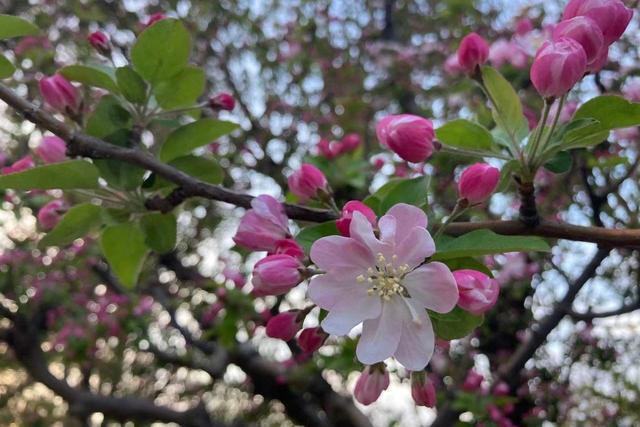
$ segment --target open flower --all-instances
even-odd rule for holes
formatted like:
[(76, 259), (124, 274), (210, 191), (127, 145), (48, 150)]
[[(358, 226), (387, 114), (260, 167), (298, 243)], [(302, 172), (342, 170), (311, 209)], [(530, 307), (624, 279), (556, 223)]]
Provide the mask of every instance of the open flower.
[(309, 298), (322, 308), (330, 312), (320, 325), (326, 332), (336, 335), (346, 335), (356, 325), (363, 323), (362, 334), (357, 347), (357, 357), (364, 364), (374, 364), (392, 356), (409, 370), (421, 370), (428, 364), (434, 349), (434, 332), (425, 308), (444, 314), (454, 308), (458, 300), (458, 292), (452, 272), (443, 264), (438, 262), (422, 263), (435, 252), (435, 243), (426, 229), (427, 218), (424, 212), (418, 208), (407, 204), (396, 204), (378, 221), (379, 235), (374, 234), (374, 228), (367, 218), (355, 210), (350, 226), (350, 237), (330, 236), (317, 240), (311, 248), (311, 260), (326, 273), (313, 278), (309, 286)]

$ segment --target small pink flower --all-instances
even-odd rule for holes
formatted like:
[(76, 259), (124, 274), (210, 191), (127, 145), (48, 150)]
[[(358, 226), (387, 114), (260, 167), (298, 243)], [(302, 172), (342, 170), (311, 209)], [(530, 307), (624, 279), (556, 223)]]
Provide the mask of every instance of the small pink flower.
[(484, 64), (487, 60), (489, 56), (489, 47), (486, 41), (474, 31), (463, 38), (457, 52), (458, 61), (463, 70), (470, 74), (474, 73), (477, 67)]
[(151, 15), (146, 22), (142, 24), (145, 29), (149, 27), (159, 21), (166, 19), (167, 17), (164, 13), (160, 12)]
[(259, 295), (280, 295), (287, 292), (301, 282), (303, 278), (301, 271), (303, 267), (299, 260), (288, 255), (269, 255), (256, 263), (253, 272), (253, 276), (252, 283), (254, 287), (254, 294)]
[(350, 237), (338, 236), (323, 237), (312, 245), (310, 259), (325, 273), (314, 277), (309, 284), (308, 295), (315, 304), (329, 312), (320, 325), (327, 332), (334, 335), (346, 335), (358, 324), (363, 323), (362, 333), (356, 351), (357, 358), (364, 364), (374, 364), (392, 356), (409, 370), (422, 370), (428, 363), (434, 350), (435, 338), (433, 329), (425, 308), (441, 313), (450, 312), (458, 301), (458, 291), (452, 273), (444, 264), (437, 262), (423, 262), (435, 252), (434, 242), (426, 229), (427, 217), (421, 209), (407, 204), (396, 204), (378, 221), (379, 235), (374, 234), (374, 227), (362, 213), (354, 210), (350, 228)]
[(142, 296), (133, 310), (133, 314), (137, 316), (141, 316), (151, 312), (154, 303), (154, 299), (148, 295)]
[(31, 168), (35, 166), (35, 164), (31, 155), (27, 155), (13, 163), (12, 165), (1, 168), (1, 172), (3, 175), (20, 172)]
[(318, 350), (324, 343), (328, 336), (328, 334), (319, 327), (314, 327), (312, 328), (307, 328), (303, 329), (298, 338), (297, 342), (299, 347), (306, 353), (312, 353)]
[(344, 136), (341, 141), (343, 148), (342, 152), (349, 152), (355, 150), (362, 142), (361, 138), (358, 134), (354, 133), (349, 133)]
[(604, 43), (604, 38), (602, 32), (595, 22), (591, 18), (584, 16), (575, 16), (577, 17), (562, 21), (553, 29), (552, 40), (558, 40), (565, 37), (575, 40), (583, 47), (587, 58), (587, 65), (590, 65), (597, 60), (602, 49), (606, 47)]
[(353, 212), (357, 211), (363, 214), (368, 221), (374, 226), (375, 226), (377, 219), (375, 212), (369, 207), (363, 203), (357, 200), (351, 200), (345, 204), (342, 210), (340, 218), (336, 222), (336, 226), (341, 235), (349, 237), (349, 232), (351, 221), (353, 216)]
[(376, 126), (376, 132), (379, 142), (384, 146), (389, 148), (397, 154), (404, 160), (416, 163), (424, 161), (432, 155), (435, 149), (434, 142), (434, 132), (432, 122), (429, 120), (418, 116), (407, 114), (387, 116), (380, 120)]
[(476, 391), (480, 389), (483, 381), (484, 381), (484, 377), (480, 374), (475, 371), (474, 369), (469, 370), (465, 379), (462, 385), (462, 389), (465, 391), (470, 392)]
[(78, 91), (69, 81), (59, 74), (54, 74), (53, 76), (40, 78), (39, 85), (41, 94), (45, 102), (55, 109), (63, 113), (70, 114), (78, 114), (80, 111), (81, 100)]
[(497, 300), (500, 288), (498, 282), (485, 274), (474, 270), (465, 269), (452, 272), (458, 287), (459, 295), (458, 306), (465, 310), (477, 315), (480, 315), (492, 308), (495, 304)]
[(43, 206), (39, 211), (37, 216), (38, 222), (43, 230), (47, 231), (53, 229), (58, 223), (67, 209), (64, 200), (58, 199), (50, 202)]
[(387, 389), (390, 383), (389, 373), (382, 364), (378, 364), (371, 366), (366, 366), (358, 378), (354, 391), (354, 396), (358, 402), (364, 405), (369, 405), (377, 400), (383, 391)]
[(443, 68), (446, 73), (451, 75), (455, 75), (461, 73), (463, 69), (459, 62), (457, 54), (453, 54), (448, 57), (445, 61)]
[(458, 191), (460, 198), (466, 199), (473, 204), (480, 203), (488, 199), (495, 189), (500, 179), (500, 171), (496, 168), (484, 163), (477, 163), (470, 166), (463, 171), (458, 182)]
[(318, 153), (322, 156), (330, 160), (338, 156), (340, 151), (337, 143), (336, 143), (324, 138), (319, 141), (317, 145)]
[(517, 68), (525, 68), (527, 65), (528, 57), (522, 48), (518, 44), (502, 39), (498, 39), (491, 46), (489, 55), (489, 59), (495, 67), (502, 67), (504, 64), (508, 63)]
[(33, 151), (40, 157), (44, 163), (53, 163), (60, 162), (66, 159), (66, 142), (57, 136), (48, 136), (43, 138), (39, 146)]
[(253, 199), (251, 203), (252, 209), (247, 211), (241, 221), (235, 236), (233, 238), (236, 244), (240, 245), (252, 250), (260, 250), (271, 251), (275, 250), (277, 242), (290, 237), (288, 229), (288, 219), (284, 211), (283, 205), (274, 198), (268, 195), (262, 195)]
[(571, 0), (567, 5), (562, 16), (562, 21), (567, 20), (577, 16), (587, 16), (593, 20), (603, 33), (605, 43), (608, 45), (614, 42), (620, 38), (626, 29), (633, 15), (633, 10), (626, 7), (622, 1), (618, 0)]
[(584, 75), (587, 70), (587, 57), (585, 51), (579, 43), (572, 39), (566, 37), (555, 40), (548, 40), (541, 46), (537, 53), (530, 71), (531, 81), (541, 96), (545, 98), (562, 96), (568, 92)]
[(509, 388), (508, 384), (503, 381), (501, 381), (495, 385), (491, 393), (495, 396), (504, 396), (508, 395), (510, 391), (510, 386)]
[(207, 311), (205, 311), (201, 318), (201, 322), (204, 327), (207, 327), (211, 326), (221, 311), (225, 307), (221, 301), (216, 301), (211, 305)]
[(433, 382), (422, 372), (411, 372), (411, 391), (412, 397), (416, 405), (428, 407), (435, 407), (436, 403), (436, 391)]
[(225, 92), (220, 93), (215, 95), (209, 99), (209, 105), (211, 109), (216, 110), (223, 110), (230, 111), (235, 108), (235, 101), (234, 97), (230, 94)]
[(101, 31), (95, 31), (88, 36), (87, 39), (90, 44), (96, 51), (102, 55), (107, 56), (111, 53), (111, 45), (108, 35)]
[(269, 254), (281, 254), (288, 255), (301, 260), (304, 258), (305, 254), (303, 249), (295, 240), (290, 238), (291, 239), (286, 239), (276, 242), (276, 247), (274, 251)]
[(518, 35), (522, 36), (528, 33), (534, 29), (534, 26), (532, 22), (529, 18), (525, 17), (520, 19), (515, 23), (515, 33)]
[(316, 197), (323, 193), (328, 193), (328, 183), (324, 174), (316, 167), (310, 164), (305, 163), (296, 171), (288, 177), (288, 186), (290, 191), (299, 198), (300, 202), (304, 203), (308, 200)]
[(300, 315), (300, 310), (292, 310), (280, 313), (268, 320), (266, 327), (266, 332), (267, 336), (285, 341), (289, 341), (293, 339), (302, 326), (303, 317)]

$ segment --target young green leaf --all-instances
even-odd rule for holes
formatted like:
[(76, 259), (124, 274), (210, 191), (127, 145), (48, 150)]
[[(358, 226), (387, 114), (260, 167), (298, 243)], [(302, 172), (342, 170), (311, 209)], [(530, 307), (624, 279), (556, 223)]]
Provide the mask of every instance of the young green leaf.
[(493, 68), (485, 65), (482, 69), (482, 80), (485, 87), (491, 100), (493, 117), (497, 124), (505, 130), (510, 136), (518, 142), (524, 138), (528, 132), (528, 125), (523, 113), (521, 102), (517, 94), (511, 85), (498, 71)]
[(112, 134), (123, 129), (130, 129), (132, 125), (132, 119), (130, 114), (127, 110), (123, 108), (115, 97), (108, 95), (101, 98), (93, 113), (89, 118), (87, 122), (87, 133), (98, 138), (104, 138)]
[(322, 237), (339, 234), (335, 221), (327, 222), (313, 225), (303, 228), (295, 237), (296, 241), (304, 248), (305, 252), (309, 253), (312, 244), (317, 240)]
[(0, 79), (8, 78), (12, 76), (15, 71), (15, 67), (4, 55), (0, 54)]
[(143, 31), (138, 38), (131, 50), (131, 59), (134, 67), (142, 77), (153, 83), (168, 79), (178, 74), (187, 65), (191, 48), (191, 37), (181, 22), (175, 19), (163, 19)]
[(18, 172), (0, 176), (0, 189), (30, 190), (37, 189), (43, 190), (52, 189), (93, 189), (99, 187), (98, 179), (99, 175), (97, 168), (91, 163), (83, 160), (71, 160), (63, 162), (48, 164)]
[(418, 206), (426, 202), (427, 189), (428, 185), (428, 177), (423, 176), (409, 179), (398, 179), (392, 180), (385, 184), (373, 194), (365, 199), (364, 203), (370, 207), (379, 215), (383, 215), (389, 208), (398, 203), (404, 203), (416, 205)]
[(456, 306), (451, 312), (444, 314), (433, 312), (428, 312), (433, 325), (434, 331), (437, 337), (446, 340), (450, 340), (462, 338), (470, 334), (475, 329), (483, 323), (484, 316), (477, 316), (465, 311)]
[(166, 253), (172, 250), (175, 246), (176, 242), (177, 224), (175, 215), (171, 213), (166, 214), (158, 213), (151, 213), (142, 217), (140, 224), (145, 236), (145, 242), (149, 248), (159, 253)]
[(72, 65), (63, 68), (58, 72), (69, 80), (81, 83), (86, 85), (105, 89), (113, 93), (118, 93), (119, 91), (117, 86), (111, 75), (110, 75), (102, 69), (97, 67), (81, 65)]
[(101, 207), (88, 203), (83, 203), (70, 208), (57, 225), (39, 241), (38, 245), (41, 249), (50, 246), (58, 246), (62, 247), (71, 243), (76, 239), (84, 237), (91, 231), (98, 228), (102, 224), (101, 211)]
[(195, 67), (186, 67), (178, 74), (165, 81), (160, 82), (155, 89), (155, 95), (159, 105), (166, 110), (176, 108), (192, 106), (198, 98), (203, 92), (205, 85), (205, 75), (202, 69)]
[(20, 17), (8, 15), (0, 15), (0, 40), (30, 35), (34, 35), (38, 34), (39, 30), (34, 24)]
[(147, 86), (141, 76), (134, 70), (131, 67), (126, 66), (117, 68), (116, 73), (117, 84), (121, 92), (128, 101), (138, 104), (143, 104), (146, 99)]
[(199, 120), (181, 127), (172, 132), (162, 146), (160, 152), (160, 159), (165, 162), (171, 161), (176, 158), (189, 153), (194, 149), (208, 144), (220, 137), (229, 133), (236, 129), (238, 125), (231, 122), (212, 119), (207, 118)]
[(470, 150), (490, 153), (495, 151), (496, 147), (492, 136), (486, 128), (476, 123), (463, 119), (458, 119), (447, 123), (439, 128), (435, 131), (437, 139), (445, 145), (463, 150)]
[(550, 250), (549, 246), (543, 239), (533, 236), (510, 236), (500, 235), (488, 229), (481, 229), (470, 232), (459, 237), (446, 242), (437, 248), (437, 253), (431, 258), (434, 260), (445, 260), (454, 258), (471, 257), (512, 252), (546, 252)]
[(137, 282), (143, 263), (148, 251), (145, 241), (145, 235), (135, 223), (123, 223), (106, 228), (103, 232), (101, 237), (100, 244), (103, 254), (117, 278), (128, 288), (132, 288)]

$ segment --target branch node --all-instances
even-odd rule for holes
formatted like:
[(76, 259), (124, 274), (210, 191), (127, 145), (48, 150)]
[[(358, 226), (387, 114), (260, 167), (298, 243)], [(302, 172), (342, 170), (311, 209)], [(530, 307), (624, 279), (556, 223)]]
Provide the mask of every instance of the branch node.
[(519, 177), (514, 177), (518, 185), (518, 190), (521, 202), (519, 210), (520, 221), (530, 228), (533, 228), (540, 224), (540, 218), (537, 209), (535, 197), (535, 188), (533, 182), (522, 182)]

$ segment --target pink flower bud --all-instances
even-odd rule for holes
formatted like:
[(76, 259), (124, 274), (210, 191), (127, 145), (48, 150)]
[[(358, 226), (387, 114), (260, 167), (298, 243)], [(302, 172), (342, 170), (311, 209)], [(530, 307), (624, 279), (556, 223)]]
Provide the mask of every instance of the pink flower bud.
[(87, 39), (91, 46), (99, 53), (104, 56), (108, 56), (111, 52), (111, 44), (108, 36), (103, 32), (99, 31), (95, 31), (88, 36)]
[(618, 0), (571, 0), (567, 5), (562, 16), (562, 21), (567, 20), (577, 16), (586, 16), (592, 19), (597, 25), (603, 33), (605, 44), (609, 45), (619, 39), (626, 29), (633, 15), (633, 10), (626, 7), (622, 1)]
[(80, 105), (81, 103), (80, 96), (76, 88), (60, 74), (54, 74), (53, 76), (40, 78), (39, 87), (43, 100), (53, 108), (63, 113), (70, 114), (78, 114), (80, 111)]
[(60, 162), (66, 159), (66, 142), (57, 136), (48, 136), (43, 138), (39, 146), (33, 151), (40, 157), (44, 163), (53, 163)]
[(336, 220), (336, 225), (340, 233), (344, 236), (349, 237), (350, 235), (350, 226), (353, 215), (353, 212), (357, 211), (363, 214), (371, 224), (374, 227), (376, 227), (377, 221), (377, 217), (374, 211), (369, 207), (363, 203), (357, 200), (353, 200), (346, 203), (343, 208), (340, 219)]
[(459, 294), (458, 306), (467, 311), (476, 315), (480, 315), (492, 308), (495, 304), (497, 300), (500, 288), (498, 282), (485, 274), (474, 270), (463, 269), (452, 272), (458, 286)]
[(355, 133), (349, 133), (344, 136), (341, 141), (343, 148), (342, 152), (349, 152), (354, 150), (360, 145), (362, 141), (359, 135)]
[(377, 400), (383, 391), (387, 389), (390, 383), (389, 373), (381, 363), (373, 366), (366, 366), (358, 378), (354, 391), (354, 396), (358, 402), (364, 405), (369, 405)]
[(157, 22), (167, 18), (167, 17), (164, 13), (160, 12), (151, 15), (146, 22), (146, 23), (142, 24), (145, 29), (149, 27)]
[(339, 154), (340, 148), (335, 141), (333, 142), (327, 139), (322, 138), (317, 144), (318, 154), (330, 160), (338, 156)]
[(209, 105), (211, 109), (216, 110), (223, 110), (230, 111), (234, 109), (235, 105), (235, 100), (231, 94), (224, 92), (219, 93), (213, 96), (209, 99)]
[(246, 278), (241, 272), (236, 269), (230, 268), (228, 267), (223, 270), (222, 274), (223, 274), (226, 280), (230, 280), (233, 282), (236, 289), (242, 289), (246, 283)]
[(416, 405), (428, 407), (435, 407), (436, 403), (436, 391), (433, 382), (426, 376), (424, 372), (411, 372), (411, 391), (412, 397)]
[(292, 310), (280, 313), (273, 317), (267, 322), (266, 331), (267, 336), (285, 341), (289, 341), (293, 339), (302, 326), (302, 322), (303, 318), (301, 318), (299, 310)]
[(460, 198), (466, 199), (473, 204), (482, 202), (488, 199), (495, 189), (500, 179), (500, 171), (496, 168), (484, 163), (476, 163), (466, 168), (461, 175), (458, 184), (458, 190)]
[(293, 239), (284, 239), (277, 242), (275, 250), (271, 254), (281, 254), (288, 255), (301, 260), (304, 258), (305, 254), (303, 248)]
[(328, 183), (324, 174), (316, 167), (310, 164), (305, 163), (296, 171), (288, 177), (288, 185), (291, 192), (299, 198), (300, 202), (304, 203), (308, 200), (317, 196), (322, 192), (328, 192)]
[(598, 55), (592, 63), (587, 66), (587, 71), (591, 73), (595, 73), (601, 70), (605, 66), (608, 61), (609, 48), (605, 45), (601, 50)]
[(484, 378), (481, 374), (477, 373), (474, 369), (469, 370), (465, 379), (462, 385), (462, 389), (465, 391), (470, 392), (476, 391), (480, 389)]
[(50, 202), (43, 206), (39, 211), (37, 215), (38, 222), (43, 230), (47, 231), (53, 229), (58, 223), (67, 209), (64, 201), (59, 199)]
[(549, 40), (543, 43), (537, 53), (530, 71), (530, 77), (533, 84), (542, 97), (546, 98), (562, 96), (570, 90), (584, 75), (587, 69), (587, 57), (585, 51), (579, 43), (572, 39), (566, 37), (555, 40)]
[(510, 387), (503, 380), (495, 385), (491, 393), (495, 396), (504, 396), (508, 395), (510, 391)]
[(1, 168), (1, 172), (3, 175), (20, 172), (35, 166), (35, 164), (31, 155), (27, 155), (13, 163), (12, 165)]
[(154, 300), (151, 296), (146, 295), (142, 296), (133, 310), (133, 314), (137, 316), (141, 316), (146, 314), (150, 312), (153, 306)]
[(298, 345), (304, 352), (308, 353), (312, 353), (319, 349), (324, 343), (328, 336), (320, 327), (315, 327), (311, 328), (304, 328), (298, 337), (297, 341)]
[(587, 60), (587, 65), (592, 64), (599, 56), (602, 49), (606, 47), (604, 43), (604, 38), (600, 29), (591, 18), (584, 16), (577, 16), (568, 20), (562, 21), (553, 29), (552, 40), (558, 40), (564, 37), (572, 39), (576, 41), (581, 45), (585, 52)]
[(201, 318), (201, 324), (205, 327), (211, 326), (219, 314), (222, 309), (224, 308), (224, 304), (220, 301), (215, 301), (209, 308), (209, 309), (204, 312)]
[(378, 139), (382, 145), (388, 147), (406, 161), (417, 163), (425, 160), (431, 156), (435, 149), (434, 142), (434, 132), (432, 122), (429, 120), (418, 116), (406, 114), (387, 116), (380, 120), (376, 127), (376, 132)]
[(288, 255), (269, 255), (256, 263), (253, 272), (253, 276), (252, 283), (254, 287), (254, 294), (261, 296), (266, 295), (280, 295), (287, 292), (302, 281), (301, 269), (303, 267), (299, 260)]
[(515, 24), (515, 33), (518, 35), (522, 36), (528, 33), (534, 29), (534, 25), (530, 19), (525, 17), (518, 20)]
[(247, 211), (241, 221), (235, 236), (233, 238), (236, 244), (240, 245), (252, 250), (260, 250), (271, 251), (275, 250), (277, 242), (290, 237), (288, 230), (288, 219), (284, 211), (284, 207), (274, 198), (268, 195), (262, 195), (255, 198), (251, 203), (252, 209)]
[(484, 64), (487, 60), (489, 55), (489, 47), (486, 41), (476, 33), (472, 32), (463, 38), (457, 52), (458, 61), (463, 70), (470, 74), (474, 73), (477, 67)]

